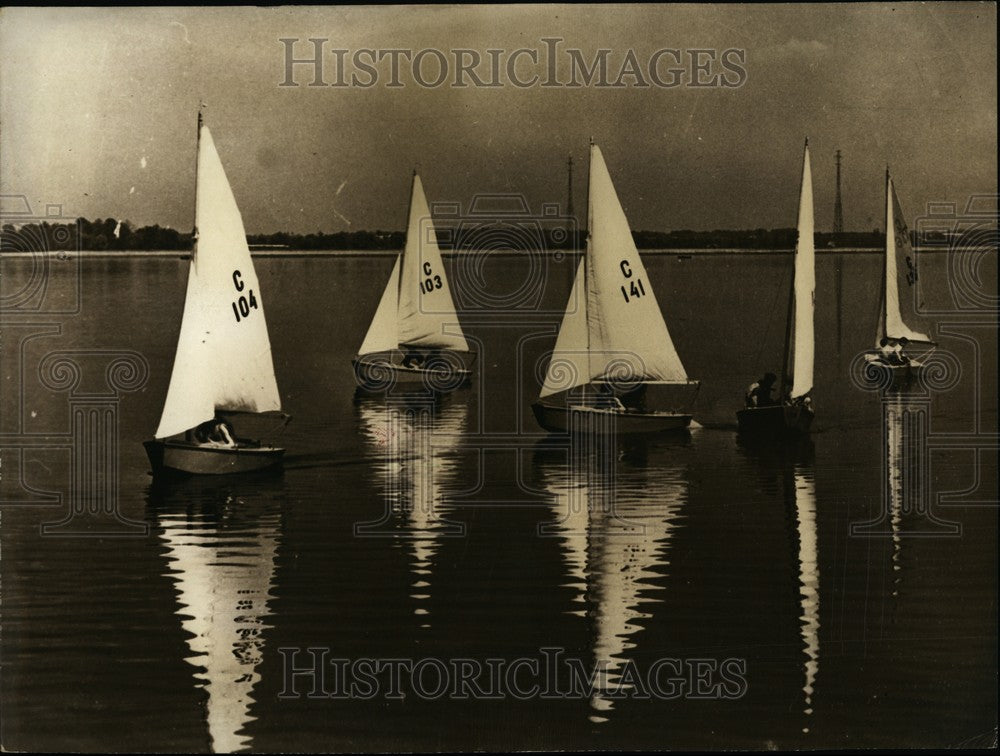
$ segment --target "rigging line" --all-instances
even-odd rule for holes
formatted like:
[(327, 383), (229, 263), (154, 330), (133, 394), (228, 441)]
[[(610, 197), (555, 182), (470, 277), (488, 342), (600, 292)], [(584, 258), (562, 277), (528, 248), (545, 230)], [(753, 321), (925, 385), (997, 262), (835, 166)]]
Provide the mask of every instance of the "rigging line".
[[(774, 319), (774, 315), (777, 311), (776, 306), (781, 293), (787, 290), (785, 283), (785, 276), (782, 276), (782, 285), (776, 288), (773, 300), (770, 306), (769, 311), (771, 315), (767, 322), (767, 327), (764, 332), (760, 337), (758, 350), (755, 356), (755, 364), (759, 366), (764, 347), (767, 342), (767, 338), (770, 332)], [(794, 276), (794, 268), (791, 275)]]

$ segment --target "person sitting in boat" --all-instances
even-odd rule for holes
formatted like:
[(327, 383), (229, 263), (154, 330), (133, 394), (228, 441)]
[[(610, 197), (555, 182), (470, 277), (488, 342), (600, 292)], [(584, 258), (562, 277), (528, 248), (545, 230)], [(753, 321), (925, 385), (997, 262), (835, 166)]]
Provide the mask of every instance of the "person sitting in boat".
[(904, 365), (909, 364), (910, 360), (906, 355), (904, 351), (908, 343), (908, 339), (905, 337), (901, 337), (896, 343), (894, 349), (894, 354), (899, 365)]
[(880, 340), (879, 347), (879, 355), (883, 362), (890, 365), (899, 366), (907, 364), (909, 360), (903, 352), (903, 349), (907, 340), (904, 336), (901, 340), (891, 340), (885, 337)]
[(212, 420), (201, 424), (194, 429), (194, 438), (199, 445), (229, 448), (235, 448), (237, 444), (234, 440), (232, 426), (222, 418), (217, 417)]
[(423, 356), (419, 351), (412, 349), (406, 349), (406, 351), (402, 363), (402, 367), (410, 369), (417, 369), (423, 364)]
[(746, 404), (747, 408), (773, 406), (778, 403), (771, 395), (776, 378), (775, 374), (768, 372), (757, 381), (749, 386), (746, 393)]
[(598, 387), (597, 395), (598, 399), (597, 406), (609, 408), (624, 412), (629, 410), (626, 406), (616, 394), (614, 389), (609, 383), (601, 383)]
[(625, 405), (627, 409), (637, 412), (646, 412), (646, 390), (647, 388), (645, 384), (641, 384), (624, 396), (626, 400)]

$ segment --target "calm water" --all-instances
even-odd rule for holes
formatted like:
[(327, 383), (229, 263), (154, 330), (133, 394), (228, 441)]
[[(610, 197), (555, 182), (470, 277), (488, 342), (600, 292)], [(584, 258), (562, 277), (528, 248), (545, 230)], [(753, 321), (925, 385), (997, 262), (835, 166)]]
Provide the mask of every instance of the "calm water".
[[(182, 309), (187, 262), (173, 257), (52, 262), (45, 297), (72, 308), (79, 271), (80, 315), (23, 314), (6, 318), (3, 335), (2, 645), (3, 746), (9, 750), (295, 750), (619, 748), (788, 748), (989, 745), (997, 723), (996, 320), (962, 303), (943, 253), (921, 256), (925, 302), (941, 325), (942, 368), (933, 390), (887, 401), (851, 380), (851, 362), (876, 333), (878, 256), (824, 254), (818, 257), (816, 431), (809, 443), (786, 449), (748, 449), (737, 442), (734, 419), (745, 386), (763, 370), (779, 367), (790, 261), (786, 255), (645, 256), (648, 272), (687, 372), (702, 381), (691, 435), (636, 441), (546, 442), (529, 413), (568, 292), (573, 261), (499, 256), (449, 263), (467, 335), (480, 345), (475, 385), (438, 402), (356, 399), (349, 359), (360, 344), (391, 267), (391, 257), (261, 258), (257, 259), (283, 406), (295, 418), (281, 437), (288, 460), (283, 476), (152, 485), (141, 442), (151, 436), (162, 408)], [(308, 697), (309, 679), (294, 681), (301, 696), (286, 696), (286, 660), (305, 667), (308, 647), (326, 649), (327, 659), (397, 659), (542, 664), (554, 648), (589, 671), (600, 661), (593, 688), (577, 696), (517, 698), (508, 684), (494, 700), (419, 697), (404, 678), (402, 699), (388, 695)], [(41, 526), (65, 520), (71, 506), (71, 413), (96, 404), (109, 355), (94, 350), (138, 351), (149, 364), (148, 381), (116, 404), (118, 441), (117, 494), (121, 517), (148, 525), (147, 535), (96, 537), (86, 517), (41, 534)], [(47, 353), (86, 349), (84, 375), (75, 394), (38, 371)], [(681, 693), (637, 698), (628, 670), (644, 675), (664, 660)], [(31, 278), (30, 260), (4, 261), (4, 296)], [(981, 261), (979, 284), (995, 288), (995, 255)], [(700, 659), (709, 694), (698, 696), (693, 669)], [(718, 686), (724, 661), (731, 660), (731, 686)], [(331, 671), (320, 690), (337, 687)]]

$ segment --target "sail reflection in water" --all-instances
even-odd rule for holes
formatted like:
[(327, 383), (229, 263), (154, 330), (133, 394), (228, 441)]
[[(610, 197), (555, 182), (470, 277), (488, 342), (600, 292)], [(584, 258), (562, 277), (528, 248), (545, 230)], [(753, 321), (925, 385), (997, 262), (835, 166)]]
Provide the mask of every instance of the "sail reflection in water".
[[(535, 459), (544, 488), (552, 494), (552, 509), (557, 522), (542, 531), (562, 538), (565, 560), (572, 579), (569, 585), (579, 591), (572, 601), (583, 605), (572, 613), (592, 619), (594, 691), (590, 721), (599, 723), (607, 721), (607, 714), (613, 707), (613, 693), (626, 692), (631, 685), (621, 680), (625, 665), (630, 661), (627, 651), (637, 645), (629, 639), (643, 628), (640, 621), (653, 616), (640, 607), (663, 600), (657, 580), (662, 578), (668, 559), (671, 536), (679, 524), (680, 512), (687, 499), (687, 472), (684, 466), (666, 461), (648, 464), (646, 441), (617, 439), (612, 433), (573, 434), (566, 449), (544, 442), (537, 448)], [(687, 438), (670, 441), (659, 440), (657, 449), (688, 442)]]
[[(818, 528), (813, 444), (807, 436), (774, 445), (769, 442), (740, 444), (741, 452), (758, 467), (761, 485), (768, 494), (781, 492), (785, 506), (785, 515), (797, 578), (798, 612), (798, 627), (801, 643), (802, 675), (803, 710), (804, 717), (811, 718), (814, 712), (814, 699), (820, 668), (820, 581)], [(810, 733), (808, 719), (801, 729), (803, 733)]]
[[(813, 697), (817, 675), (819, 671), (819, 653), (820, 649), (819, 580), (816, 504), (814, 471), (804, 465), (795, 464), (787, 490), (791, 496), (797, 522), (799, 591), (801, 611), (800, 618), (800, 630), (806, 657), (803, 689), (805, 700), (804, 714), (811, 716), (813, 712)], [(809, 733), (809, 727), (803, 727), (803, 732)]]
[[(373, 457), (380, 461), (374, 466), (382, 480), (386, 506), (383, 519), (358, 526), (358, 535), (392, 537), (397, 547), (404, 540), (411, 553), (411, 570), (414, 576), (410, 595), (417, 604), (414, 614), (428, 617), (433, 561), (442, 536), (462, 534), (461, 525), (445, 518), (448, 487), (454, 484), (457, 474), (457, 451), (467, 424), (468, 405), (446, 397), (421, 392), (393, 397), (359, 399), (357, 403), (361, 427)], [(430, 627), (426, 619), (421, 626)]]
[(254, 717), (250, 714), (253, 689), (260, 679), (257, 667), (262, 661), (268, 604), (274, 573), (274, 562), (281, 535), (280, 477), (232, 483), (193, 480), (171, 483), (169, 488), (157, 484), (149, 492), (159, 535), (166, 547), (170, 570), (165, 574), (175, 581), (183, 628), (192, 635), (187, 639), (192, 655), (185, 660), (199, 669), (194, 676), (207, 693), (207, 724), (212, 752), (227, 753), (249, 748), (250, 738), (240, 733)]

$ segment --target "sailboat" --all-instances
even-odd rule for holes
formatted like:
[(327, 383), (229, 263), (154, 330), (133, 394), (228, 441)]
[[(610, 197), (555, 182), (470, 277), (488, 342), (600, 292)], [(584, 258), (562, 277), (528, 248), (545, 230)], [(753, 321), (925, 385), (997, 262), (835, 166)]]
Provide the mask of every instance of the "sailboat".
[[(637, 433), (687, 429), (691, 420), (690, 409), (700, 384), (689, 379), (673, 343), (599, 147), (592, 143), (590, 149), (588, 236), (586, 251), (580, 262), (538, 401), (531, 406), (540, 425), (550, 432), (562, 433), (585, 424), (602, 432)], [(660, 404), (660, 409), (646, 409), (648, 404)]]
[(405, 249), (397, 258), (373, 319), (358, 353), (352, 361), (359, 387), (374, 391), (386, 390), (398, 384), (408, 384), (442, 392), (457, 388), (469, 381), (474, 357), (460, 326), (420, 177), (413, 173)]
[(888, 167), (886, 171), (885, 241), (880, 314), (875, 349), (866, 354), (866, 359), (892, 372), (896, 380), (912, 377), (914, 371), (922, 367), (920, 359), (930, 353), (936, 345), (922, 330), (924, 326), (917, 312), (916, 294), (917, 270), (909, 233)]
[(814, 358), (815, 263), (813, 197), (808, 139), (805, 140), (797, 224), (797, 239), (792, 280), (786, 324), (784, 358), (777, 401), (760, 403), (737, 411), (739, 433), (747, 435), (797, 433), (808, 433), (814, 416), (810, 396), (813, 386)]
[(242, 219), (211, 135), (199, 112), (196, 189), (195, 244), (190, 263), (185, 304), (169, 388), (154, 439), (143, 442), (155, 475), (167, 471), (197, 474), (218, 474), (248, 472), (280, 465), (284, 450), (235, 436), (227, 430), (218, 434), (222, 414), (269, 413), (287, 422), (289, 417), (280, 413), (281, 405), (277, 388), (260, 287), (249, 252)]

